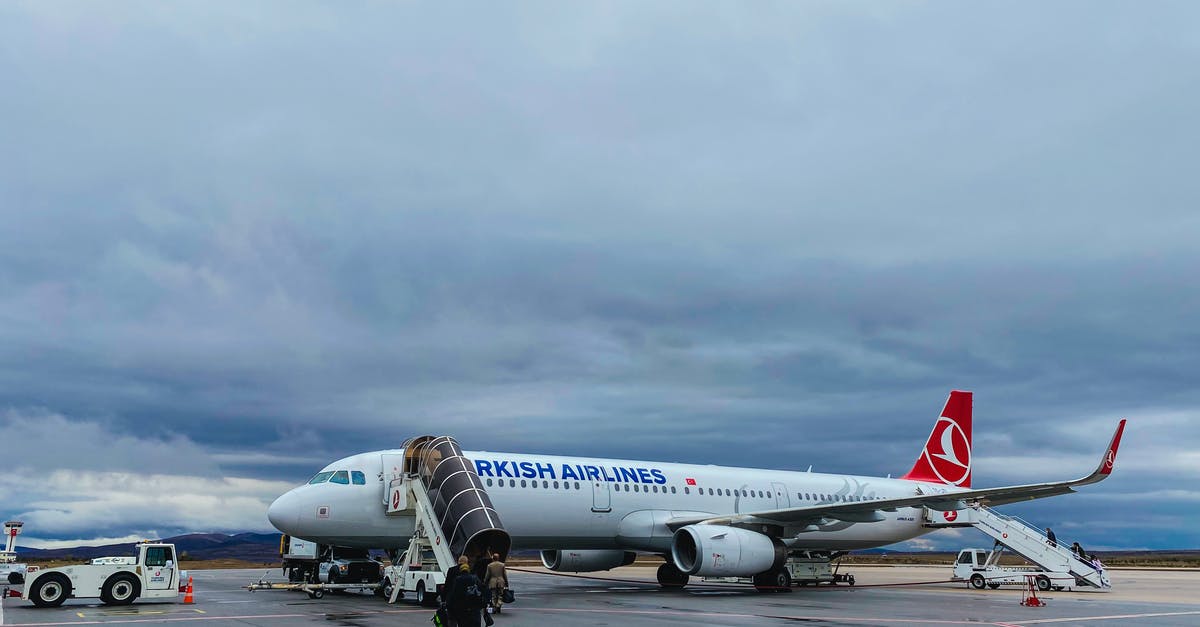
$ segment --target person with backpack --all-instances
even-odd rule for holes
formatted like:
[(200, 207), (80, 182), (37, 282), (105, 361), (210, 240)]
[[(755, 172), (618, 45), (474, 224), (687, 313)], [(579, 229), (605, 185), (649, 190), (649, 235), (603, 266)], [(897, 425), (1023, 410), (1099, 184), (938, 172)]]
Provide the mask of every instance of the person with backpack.
[(483, 585), (479, 578), (471, 572), (468, 561), (465, 556), (459, 559), (459, 572), (454, 576), (452, 584), (447, 595), (447, 609), (451, 619), (457, 623), (458, 627), (479, 627), (481, 620), (481, 611), (484, 606)]

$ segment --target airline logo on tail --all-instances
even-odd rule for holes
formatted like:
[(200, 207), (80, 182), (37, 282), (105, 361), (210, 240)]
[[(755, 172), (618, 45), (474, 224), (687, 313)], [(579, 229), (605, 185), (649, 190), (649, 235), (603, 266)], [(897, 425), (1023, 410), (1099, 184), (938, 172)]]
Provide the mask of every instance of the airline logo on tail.
[(938, 420), (935, 424), (922, 452), (911, 470), (901, 478), (905, 479), (942, 483), (965, 488), (970, 487), (971, 469), (972, 392), (952, 391)]

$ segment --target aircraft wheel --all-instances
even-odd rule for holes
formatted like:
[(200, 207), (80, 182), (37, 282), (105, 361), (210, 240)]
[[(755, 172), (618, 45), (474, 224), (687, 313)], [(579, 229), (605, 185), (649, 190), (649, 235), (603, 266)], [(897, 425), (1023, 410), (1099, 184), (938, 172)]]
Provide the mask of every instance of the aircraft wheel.
[(970, 580), (970, 584), (973, 588), (981, 590), (985, 588), (986, 584), (985, 578), (980, 574), (976, 573), (971, 576)]
[(781, 592), (790, 591), (791, 583), (791, 579), (790, 575), (786, 569), (782, 568), (777, 571), (764, 573), (761, 573), (753, 578), (753, 583), (756, 589), (760, 592)]
[(672, 562), (667, 562), (659, 566), (657, 573), (657, 580), (661, 587), (668, 588), (682, 588), (689, 582), (689, 575), (681, 571)]
[(1049, 578), (1043, 575), (1037, 577), (1037, 586), (1038, 590), (1042, 591), (1046, 591), (1050, 590), (1051, 586), (1051, 582)]
[(39, 579), (30, 594), (30, 600), (38, 607), (58, 607), (70, 596), (72, 588), (70, 581), (66, 576), (60, 573), (55, 573)]

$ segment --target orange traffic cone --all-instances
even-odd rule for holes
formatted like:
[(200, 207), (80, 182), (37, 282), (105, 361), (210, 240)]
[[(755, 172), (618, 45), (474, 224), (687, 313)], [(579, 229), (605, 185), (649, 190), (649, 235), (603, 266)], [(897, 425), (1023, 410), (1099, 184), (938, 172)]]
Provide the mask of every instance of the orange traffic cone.
[(194, 604), (193, 591), (193, 583), (192, 576), (189, 576), (187, 584), (185, 591), (185, 595), (183, 600), (183, 604)]

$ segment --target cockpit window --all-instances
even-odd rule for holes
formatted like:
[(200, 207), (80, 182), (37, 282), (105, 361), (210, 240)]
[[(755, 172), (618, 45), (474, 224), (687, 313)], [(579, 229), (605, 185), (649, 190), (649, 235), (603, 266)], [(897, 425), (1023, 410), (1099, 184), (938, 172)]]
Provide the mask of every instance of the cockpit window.
[(351, 471), (352, 484), (357, 485), (365, 485), (365, 474), (361, 471)]
[(348, 472), (344, 470), (334, 472), (330, 480), (331, 483), (343, 484), (345, 485), (350, 483), (349, 479)]
[(310, 484), (318, 484), (323, 483), (329, 480), (334, 473), (333, 471), (324, 471), (326, 472), (321, 472), (314, 476), (308, 483)]

